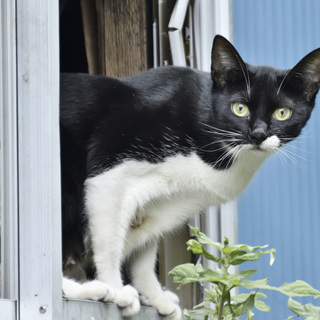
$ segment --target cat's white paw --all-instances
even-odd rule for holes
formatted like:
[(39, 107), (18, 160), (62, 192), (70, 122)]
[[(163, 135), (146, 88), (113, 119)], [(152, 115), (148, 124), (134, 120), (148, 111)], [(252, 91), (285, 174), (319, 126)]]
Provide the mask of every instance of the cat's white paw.
[(120, 289), (116, 289), (115, 292), (115, 296), (114, 301), (118, 306), (121, 310), (122, 316), (127, 317), (133, 316), (133, 315), (137, 314), (140, 310), (140, 306), (139, 297), (138, 293), (136, 289), (129, 285), (127, 285)]
[(167, 320), (177, 320), (182, 318), (182, 312), (180, 307), (179, 306), (179, 299), (177, 295), (172, 292), (168, 290), (166, 290), (162, 292), (162, 294), (151, 298), (149, 297), (141, 296), (140, 298), (143, 303), (144, 304), (152, 306), (156, 308), (157, 308), (158, 312), (162, 319)]
[(157, 308), (160, 315), (163, 319), (168, 320), (177, 320), (182, 318), (182, 313), (181, 309), (179, 305), (179, 299), (177, 295), (172, 292), (168, 290), (163, 291), (163, 295), (165, 299), (162, 299), (161, 302)]
[(182, 312), (180, 307), (179, 306), (179, 305), (173, 303), (170, 303), (160, 306), (160, 309), (158, 309), (159, 314), (163, 320), (178, 320), (182, 318)]
[(71, 279), (63, 278), (63, 283), (62, 287), (65, 297), (71, 299), (89, 300), (98, 301), (113, 301), (115, 297), (115, 291), (109, 286), (103, 282), (97, 280), (85, 282), (83, 283), (79, 283)]
[(167, 299), (168, 299), (174, 303), (179, 305), (179, 298), (176, 294), (169, 290), (165, 290), (164, 292), (163, 290), (163, 293)]

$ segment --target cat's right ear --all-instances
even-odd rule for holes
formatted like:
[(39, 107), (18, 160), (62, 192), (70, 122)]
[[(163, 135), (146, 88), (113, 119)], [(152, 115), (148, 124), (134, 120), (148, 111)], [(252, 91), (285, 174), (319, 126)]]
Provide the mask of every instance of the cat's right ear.
[(211, 76), (216, 85), (221, 88), (225, 87), (227, 83), (239, 80), (241, 77), (247, 84), (247, 70), (246, 66), (244, 62), (236, 50), (233, 46), (228, 40), (218, 34), (214, 39), (212, 48), (211, 61)]

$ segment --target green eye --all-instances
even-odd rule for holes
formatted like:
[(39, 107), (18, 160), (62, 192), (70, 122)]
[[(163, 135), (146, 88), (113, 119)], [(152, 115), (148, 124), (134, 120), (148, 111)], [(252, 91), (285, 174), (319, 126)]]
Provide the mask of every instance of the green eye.
[(249, 109), (247, 105), (243, 103), (239, 102), (234, 102), (232, 105), (232, 110), (234, 114), (240, 117), (244, 117), (249, 115)]
[(273, 116), (274, 114), (274, 118), (279, 121), (284, 121), (290, 118), (292, 114), (292, 112), (290, 108), (286, 107), (280, 107), (275, 110)]

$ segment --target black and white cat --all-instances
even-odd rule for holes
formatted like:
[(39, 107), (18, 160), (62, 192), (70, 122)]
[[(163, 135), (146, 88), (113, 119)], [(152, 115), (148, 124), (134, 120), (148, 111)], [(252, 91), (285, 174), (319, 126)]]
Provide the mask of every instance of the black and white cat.
[[(180, 319), (181, 313), (177, 296), (169, 291), (163, 290), (154, 271), (158, 241), (162, 236), (177, 229), (196, 213), (211, 205), (217, 205), (235, 198), (242, 192), (265, 159), (284, 145), (298, 136), (311, 114), (319, 87), (320, 75), (320, 49), (313, 51), (299, 62), (292, 70), (280, 70), (263, 66), (252, 66), (245, 63), (231, 44), (221, 36), (217, 36), (213, 42), (211, 75), (189, 68), (167, 67), (151, 70), (136, 76), (120, 79), (80, 74), (61, 75), (61, 139), (64, 261), (65, 265), (87, 259), (85, 254), (91, 248), (96, 272), (91, 272), (93, 280), (80, 283), (66, 277), (62, 280), (65, 296), (72, 298), (112, 301), (118, 304), (124, 316), (131, 316), (139, 311), (140, 302), (156, 307), (161, 315), (168, 319)], [(121, 270), (125, 263), (132, 285), (123, 285)]]

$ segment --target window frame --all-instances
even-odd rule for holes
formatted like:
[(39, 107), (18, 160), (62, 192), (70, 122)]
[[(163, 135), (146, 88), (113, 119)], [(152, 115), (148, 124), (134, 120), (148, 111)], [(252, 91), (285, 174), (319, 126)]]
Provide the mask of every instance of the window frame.
[(2, 222), (2, 260), (3, 298), (0, 302), (1, 313), (0, 319), (62, 319), (62, 305), (61, 236), (60, 163), (59, 130), (59, 13), (57, 0), (45, 0), (40, 3), (35, 0), (3, 0), (1, 4), (1, 42), (2, 46), (1, 67), (1, 91), (2, 95), (1, 106), (1, 115), (2, 125), (1, 140), (2, 202), (1, 206)]

